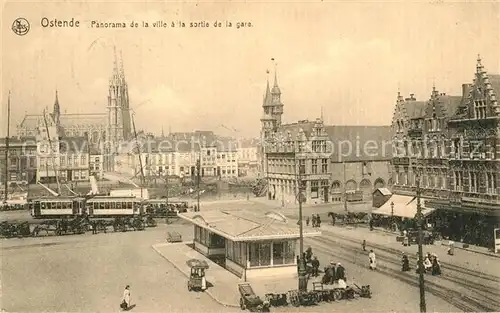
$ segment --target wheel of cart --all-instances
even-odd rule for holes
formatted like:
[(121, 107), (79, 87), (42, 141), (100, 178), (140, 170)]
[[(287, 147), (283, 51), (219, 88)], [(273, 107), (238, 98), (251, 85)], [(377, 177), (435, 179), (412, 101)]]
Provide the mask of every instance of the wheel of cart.
[(317, 294), (318, 298), (318, 302), (323, 301), (329, 302), (333, 300), (332, 296), (331, 298), (330, 290), (326, 288), (326, 290), (321, 282), (313, 282), (313, 292), (315, 292)]
[(331, 299), (334, 301), (338, 301), (342, 299), (343, 297), (343, 289), (336, 288), (331, 290)]
[(299, 307), (300, 305), (300, 300), (298, 290), (290, 290), (288, 293), (288, 298), (291, 305), (295, 307)]

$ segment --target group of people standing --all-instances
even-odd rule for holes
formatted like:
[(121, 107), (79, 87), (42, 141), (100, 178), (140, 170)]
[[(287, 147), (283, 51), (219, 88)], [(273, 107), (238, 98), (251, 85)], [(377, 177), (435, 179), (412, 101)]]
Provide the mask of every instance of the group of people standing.
[[(441, 267), (437, 254), (433, 253), (434, 254), (428, 253), (427, 254), (424, 258), (423, 264), (424, 270), (426, 273), (430, 273), (434, 276), (442, 275), (441, 274)], [(416, 272), (419, 273), (419, 269), (417, 266)], [(417, 265), (419, 260), (417, 255)]]
[(319, 215), (320, 214), (312, 214), (311, 218), (310, 220), (308, 216), (306, 219), (306, 225), (309, 226), (310, 221), (312, 222), (312, 226), (313, 228), (320, 227), (321, 225), (321, 219)]
[[(441, 266), (438, 258), (436, 254), (434, 252), (433, 254), (429, 253), (424, 257), (423, 266), (425, 274), (426, 273), (430, 273), (435, 276), (441, 275)], [(410, 271), (410, 267), (409, 260), (408, 256), (403, 252), (402, 261), (402, 271), (405, 272)], [(419, 272), (419, 268), (418, 266), (419, 258), (417, 253), (417, 266), (416, 271), (417, 275)]]
[(333, 284), (335, 283), (339, 285), (339, 287), (343, 288), (347, 287), (346, 281), (346, 273), (345, 268), (340, 264), (342, 263), (336, 263), (332, 260), (329, 265), (325, 268), (325, 274), (322, 280), (323, 285), (324, 284)]

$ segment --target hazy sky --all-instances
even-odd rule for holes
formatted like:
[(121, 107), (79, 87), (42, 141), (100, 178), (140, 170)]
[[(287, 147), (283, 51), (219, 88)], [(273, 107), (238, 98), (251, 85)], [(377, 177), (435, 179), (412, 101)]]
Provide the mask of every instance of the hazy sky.
[[(122, 50), (132, 107), (136, 107), (136, 123), (138, 128), (159, 133), (162, 127), (167, 131), (188, 131), (196, 129), (212, 129), (221, 134), (237, 136), (257, 135), (260, 129), (261, 105), (266, 82), (266, 69), (274, 70), (270, 58), (276, 58), (286, 122), (319, 117), (323, 107), (325, 120), (331, 124), (390, 124), (398, 87), (403, 94), (415, 93), (418, 99), (428, 99), (434, 81), (439, 91), (460, 95), (462, 82), (471, 82), (475, 70), (476, 56), (480, 53), (487, 71), (500, 73), (500, 7), (498, 3), (382, 3), (325, 3), (290, 2), (232, 3), (175, 3), (165, 4), (141, 2), (125, 4), (107, 2), (74, 4), (66, 3), (7, 3), (2, 11), (2, 103), (5, 107), (8, 90), (12, 92), (12, 131), (26, 112), (39, 113), (47, 106), (52, 109), (56, 87), (63, 113), (106, 112), (108, 84), (113, 64), (113, 45)], [(211, 24), (211, 28), (145, 28), (107, 29), (89, 28), (92, 20), (106, 22), (141, 22), (206, 21)], [(79, 20), (81, 24), (79, 29), (41, 28), (41, 17)], [(12, 22), (20, 15), (30, 21), (31, 29), (26, 36), (16, 36), (11, 29)], [(214, 28), (212, 24), (216, 21), (232, 21), (233, 28)], [(253, 27), (236, 29), (233, 25), (238, 22), (251, 22)], [(230, 133), (221, 125), (238, 130)], [(5, 133), (4, 121), (0, 132)]]

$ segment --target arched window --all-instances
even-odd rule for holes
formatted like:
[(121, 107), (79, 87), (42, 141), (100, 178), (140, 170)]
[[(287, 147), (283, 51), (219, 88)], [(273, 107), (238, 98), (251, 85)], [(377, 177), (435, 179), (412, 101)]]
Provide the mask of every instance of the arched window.
[(353, 191), (357, 190), (357, 184), (354, 180), (350, 180), (346, 182), (346, 191)]
[(336, 193), (341, 192), (341, 185), (340, 181), (334, 181), (332, 184), (332, 192)]
[(374, 187), (375, 189), (380, 188), (384, 188), (385, 186), (385, 182), (382, 178), (378, 178), (375, 180)]

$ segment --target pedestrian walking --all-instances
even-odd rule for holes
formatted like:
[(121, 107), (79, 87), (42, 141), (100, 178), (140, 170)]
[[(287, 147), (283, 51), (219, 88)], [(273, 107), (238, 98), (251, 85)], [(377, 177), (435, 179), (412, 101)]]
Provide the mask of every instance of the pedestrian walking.
[(306, 217), (306, 226), (309, 226), (310, 221), (309, 217)]
[(312, 261), (311, 260), (312, 270), (312, 275), (313, 277), (317, 277), (319, 274), (319, 269), (320, 263), (316, 256), (315, 255)]
[(131, 294), (130, 293), (130, 287), (131, 286), (127, 285), (123, 293), (122, 302), (120, 306), (123, 310), (128, 310), (130, 307)]
[(366, 240), (363, 240), (362, 245), (362, 247), (363, 251), (366, 251)]
[(318, 213), (316, 216), (316, 223), (317, 227), (320, 227), (321, 225), (321, 219)]
[(373, 250), (370, 250), (369, 257), (369, 267), (371, 270), (375, 270), (376, 268), (376, 256)]

